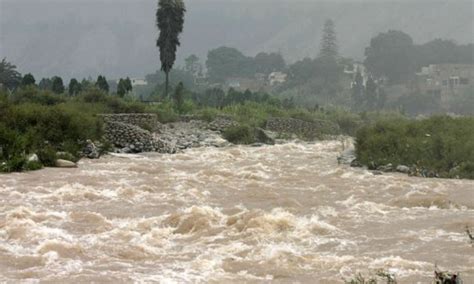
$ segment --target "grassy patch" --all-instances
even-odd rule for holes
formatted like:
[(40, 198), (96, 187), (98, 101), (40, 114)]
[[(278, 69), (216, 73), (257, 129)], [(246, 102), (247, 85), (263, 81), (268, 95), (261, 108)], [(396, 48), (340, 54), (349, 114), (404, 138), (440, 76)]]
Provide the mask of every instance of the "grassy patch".
[(364, 127), (356, 133), (356, 152), (358, 160), (363, 164), (368, 165), (372, 163), (378, 166), (387, 164), (412, 166), (437, 172), (442, 177), (456, 177), (474, 179), (474, 118), (470, 117), (456, 118), (445, 116), (438, 116), (418, 121), (403, 119), (392, 119), (382, 120), (371, 126)]

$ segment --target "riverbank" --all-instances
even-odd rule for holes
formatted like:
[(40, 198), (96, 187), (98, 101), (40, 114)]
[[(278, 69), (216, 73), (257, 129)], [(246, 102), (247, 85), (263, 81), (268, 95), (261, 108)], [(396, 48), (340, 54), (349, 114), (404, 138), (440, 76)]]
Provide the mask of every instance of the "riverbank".
[(366, 166), (370, 169), (386, 172), (395, 171), (402, 171), (416, 176), (429, 177), (454, 178), (474, 179), (474, 117), (461, 117), (455, 118), (447, 116), (437, 116), (421, 120), (395, 119), (382, 120), (371, 126), (364, 127), (356, 134), (356, 149), (357, 163)]

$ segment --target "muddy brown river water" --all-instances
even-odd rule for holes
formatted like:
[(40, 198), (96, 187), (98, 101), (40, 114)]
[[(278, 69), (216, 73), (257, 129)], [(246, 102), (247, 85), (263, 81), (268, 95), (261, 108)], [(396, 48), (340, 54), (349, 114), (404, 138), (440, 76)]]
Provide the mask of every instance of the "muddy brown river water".
[(115, 283), (146, 282), (185, 283), (191, 282), (232, 283), (290, 282), (309, 283), (338, 283), (357, 272), (367, 274), (381, 268), (396, 274), (399, 283), (431, 283), (435, 262), (442, 269), (459, 272), (466, 283), (474, 283), (474, 248), (464, 231), (466, 225), (474, 229), (474, 181), (412, 178), (401, 174), (374, 175), (368, 171), (337, 164), (336, 159), (341, 150), (341, 142), (330, 141), (311, 144), (288, 144), (258, 148), (242, 147), (192, 149), (177, 155), (150, 154), (123, 156), (109, 156), (96, 160), (83, 160), (77, 169), (47, 169), (29, 173), (0, 175), (0, 282), (58, 282), (65, 283), (111, 282)]

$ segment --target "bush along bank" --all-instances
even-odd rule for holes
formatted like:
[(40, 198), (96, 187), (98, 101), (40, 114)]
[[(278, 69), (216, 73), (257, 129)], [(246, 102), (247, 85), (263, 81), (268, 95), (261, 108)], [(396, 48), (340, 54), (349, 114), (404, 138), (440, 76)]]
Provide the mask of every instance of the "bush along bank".
[(448, 116), (437, 116), (422, 120), (393, 119), (380, 121), (371, 126), (364, 127), (357, 132), (356, 139), (356, 155), (357, 161), (353, 163), (367, 166), (370, 170), (407, 172), (412, 175), (426, 177), (474, 179), (474, 117), (453, 118)]

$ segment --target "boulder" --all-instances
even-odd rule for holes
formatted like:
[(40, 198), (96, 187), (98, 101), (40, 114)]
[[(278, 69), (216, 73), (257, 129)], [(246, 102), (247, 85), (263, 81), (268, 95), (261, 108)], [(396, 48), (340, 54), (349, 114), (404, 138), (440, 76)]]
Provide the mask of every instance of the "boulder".
[(355, 149), (351, 148), (350, 148), (341, 153), (341, 154), (337, 159), (339, 164), (352, 165), (352, 162), (356, 160)]
[(275, 145), (275, 139), (270, 136), (264, 129), (260, 128), (256, 128), (255, 131), (254, 135), (257, 142), (269, 145)]
[(407, 174), (410, 173), (410, 168), (404, 165), (398, 165), (396, 169), (397, 172), (403, 173)]
[(353, 160), (350, 164), (351, 167), (361, 167), (363, 166), (359, 161), (355, 159), (356, 160)]
[(378, 171), (385, 172), (392, 172), (393, 170), (393, 166), (390, 162), (389, 164), (383, 166), (379, 166), (377, 169)]
[(86, 145), (82, 151), (84, 156), (90, 159), (98, 159), (100, 156), (99, 150), (96, 146), (91, 140), (87, 140)]
[(70, 161), (59, 159), (55, 161), (55, 166), (59, 168), (75, 168), (77, 167), (76, 163)]
[(31, 154), (27, 159), (28, 162), (39, 162), (39, 156), (38, 158), (37, 154)]

